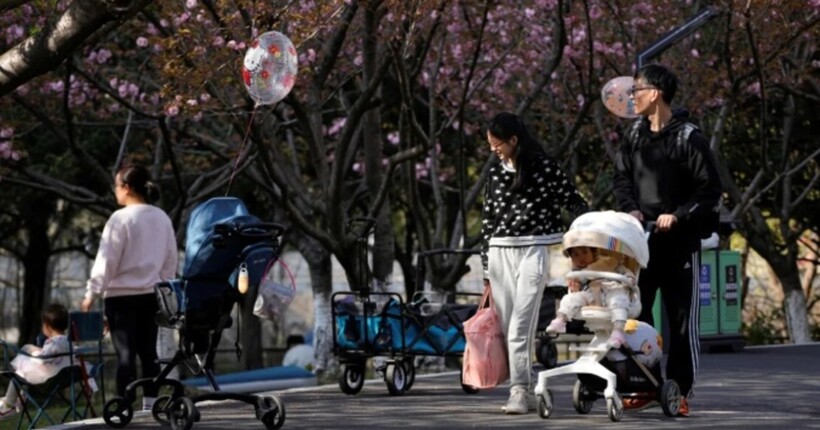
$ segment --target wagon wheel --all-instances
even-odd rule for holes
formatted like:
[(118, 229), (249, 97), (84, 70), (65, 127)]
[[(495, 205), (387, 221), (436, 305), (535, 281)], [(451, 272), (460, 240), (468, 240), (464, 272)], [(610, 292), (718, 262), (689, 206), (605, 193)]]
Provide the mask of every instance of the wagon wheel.
[(413, 386), (415, 379), (416, 372), (414, 364), (414, 357), (405, 357), (401, 362), (404, 367), (405, 377), (406, 380), (405, 385), (406, 386), (405, 391), (408, 391)]
[(405, 371), (405, 367), (402, 365), (394, 362), (387, 364), (385, 375), (385, 380), (389, 393), (395, 396), (402, 395), (407, 389), (407, 381)]
[(339, 385), (343, 393), (350, 395), (355, 395), (362, 389), (364, 381), (364, 366), (359, 364), (344, 364), (339, 378)]

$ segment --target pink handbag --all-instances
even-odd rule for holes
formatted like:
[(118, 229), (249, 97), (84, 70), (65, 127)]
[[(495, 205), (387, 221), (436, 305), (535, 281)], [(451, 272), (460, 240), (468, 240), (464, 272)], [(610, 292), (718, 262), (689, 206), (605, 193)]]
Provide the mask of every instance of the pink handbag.
[(496, 312), (490, 288), (486, 287), (479, 308), (475, 315), (463, 323), (466, 343), (463, 359), (463, 369), (462, 382), (466, 385), (481, 389), (494, 387), (506, 381), (509, 377), (508, 355), (506, 343), (499, 318)]

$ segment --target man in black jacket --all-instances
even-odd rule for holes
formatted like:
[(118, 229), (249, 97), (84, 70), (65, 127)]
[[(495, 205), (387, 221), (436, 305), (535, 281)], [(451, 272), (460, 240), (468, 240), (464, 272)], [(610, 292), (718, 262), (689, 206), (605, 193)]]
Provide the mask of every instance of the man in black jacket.
[[(722, 191), (715, 160), (704, 135), (693, 125), (686, 122), (688, 112), (672, 112), (671, 103), (677, 89), (677, 77), (660, 64), (642, 67), (635, 75), (634, 85), (630, 92), (638, 118), (626, 133), (616, 158), (614, 180), (614, 191), (620, 211), (629, 213), (642, 222), (655, 222), (655, 227), (649, 238), (650, 261), (647, 268), (640, 273), (639, 282), (642, 305), (641, 320), (653, 325), (652, 309), (659, 287), (670, 325), (669, 354), (665, 376), (679, 383), (682, 395), (680, 415), (687, 416), (689, 412), (689, 400), (699, 364), (699, 320), (698, 275), (700, 267), (700, 241), (705, 222), (717, 206)], [(625, 408), (640, 408), (646, 402), (639, 399), (627, 399)]]

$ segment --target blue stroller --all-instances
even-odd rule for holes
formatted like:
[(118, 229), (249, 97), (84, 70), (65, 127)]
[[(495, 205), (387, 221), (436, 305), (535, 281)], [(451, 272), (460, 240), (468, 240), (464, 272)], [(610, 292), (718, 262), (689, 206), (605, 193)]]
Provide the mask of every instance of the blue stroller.
[[(104, 405), (103, 418), (110, 427), (121, 428), (126, 426), (133, 417), (133, 404), (138, 387), (170, 387), (173, 394), (160, 396), (154, 403), (152, 414), (156, 421), (175, 430), (189, 430), (201, 417), (195, 403), (209, 400), (237, 400), (254, 406), (257, 418), (269, 429), (278, 429), (285, 421), (285, 407), (277, 396), (261, 396), (221, 392), (214, 376), (213, 361), (223, 330), (232, 326), (231, 310), (241, 297), (237, 285), (241, 273), (247, 273), (250, 292), (256, 291), (270, 262), (278, 257), (279, 247), (278, 238), (284, 230), (279, 224), (261, 222), (257, 217), (250, 215), (242, 200), (224, 197), (210, 199), (194, 209), (187, 225), (186, 251), (182, 278), (157, 284), (155, 288), (159, 309), (156, 320), (160, 326), (178, 330), (180, 335), (179, 348), (172, 359), (161, 361), (166, 366), (158, 376), (136, 380), (128, 385), (124, 396), (111, 399)], [(195, 374), (204, 374), (213, 391), (193, 397), (186, 396), (182, 382), (167, 378), (172, 369), (181, 364), (186, 366)]]

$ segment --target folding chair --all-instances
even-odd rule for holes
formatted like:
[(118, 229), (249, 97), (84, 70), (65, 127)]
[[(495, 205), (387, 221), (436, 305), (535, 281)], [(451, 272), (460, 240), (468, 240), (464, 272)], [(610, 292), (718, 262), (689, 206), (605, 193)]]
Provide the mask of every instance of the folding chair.
[[(103, 373), (104, 362), (102, 352), (102, 340), (107, 333), (102, 312), (98, 311), (86, 312), (79, 312), (75, 311), (69, 313), (69, 344), (72, 364), (78, 364), (80, 370), (79, 391), (74, 391), (77, 384), (72, 383), (70, 388), (73, 401), (72, 408), (69, 413), (73, 412), (75, 419), (85, 419), (90, 411), (92, 417), (97, 417), (96, 412), (93, 407), (93, 394), (95, 381), (99, 379), (99, 388), (102, 398), (101, 404), (105, 404), (105, 387)], [(85, 405), (81, 414), (78, 407), (81, 399), (85, 399)], [(87, 359), (92, 359), (88, 363)]]
[[(12, 381), (20, 396), (22, 408), (17, 421), (16, 429), (21, 429), (25, 420), (29, 423), (28, 429), (33, 429), (43, 418), (51, 425), (58, 424), (47, 412), (48, 408), (56, 406), (61, 403), (68, 407), (59, 422), (63, 424), (71, 415), (75, 419), (84, 419), (89, 411), (95, 416), (92, 400), (91, 378), (99, 375), (104, 391), (104, 383), (102, 377), (102, 339), (105, 334), (103, 320), (101, 312), (70, 312), (69, 317), (69, 352), (38, 357), (44, 359), (50, 359), (65, 356), (69, 357), (69, 364), (43, 383), (35, 384), (16, 374), (10, 367), (10, 351), (15, 351), (19, 354), (26, 354), (14, 346), (0, 340), (0, 344), (4, 349), (4, 371), (0, 372), (0, 378)], [(96, 364), (86, 365), (85, 358), (96, 355)], [(79, 404), (84, 397), (86, 401), (84, 409), (80, 413)], [(82, 346), (82, 344), (96, 342), (95, 348)]]
[[(64, 416), (63, 422), (72, 411), (74, 406), (71, 397), (66, 397), (65, 392), (75, 381), (79, 381), (81, 377), (79, 366), (71, 365), (64, 367), (56, 374), (41, 384), (34, 384), (17, 374), (8, 367), (9, 350), (16, 350), (18, 354), (25, 354), (25, 352), (18, 350), (8, 343), (3, 342), (5, 352), (6, 370), (0, 372), (3, 381), (8, 380), (13, 383), (19, 394), (23, 410), (18, 415), (16, 430), (23, 428), (24, 419), (29, 421), (28, 429), (33, 429), (42, 418), (52, 425), (57, 424), (47, 412), (47, 408), (56, 406), (60, 402), (68, 406), (68, 410)], [(38, 356), (43, 359), (51, 359), (69, 355), (69, 353)], [(7, 386), (4, 382), (1, 386)]]

